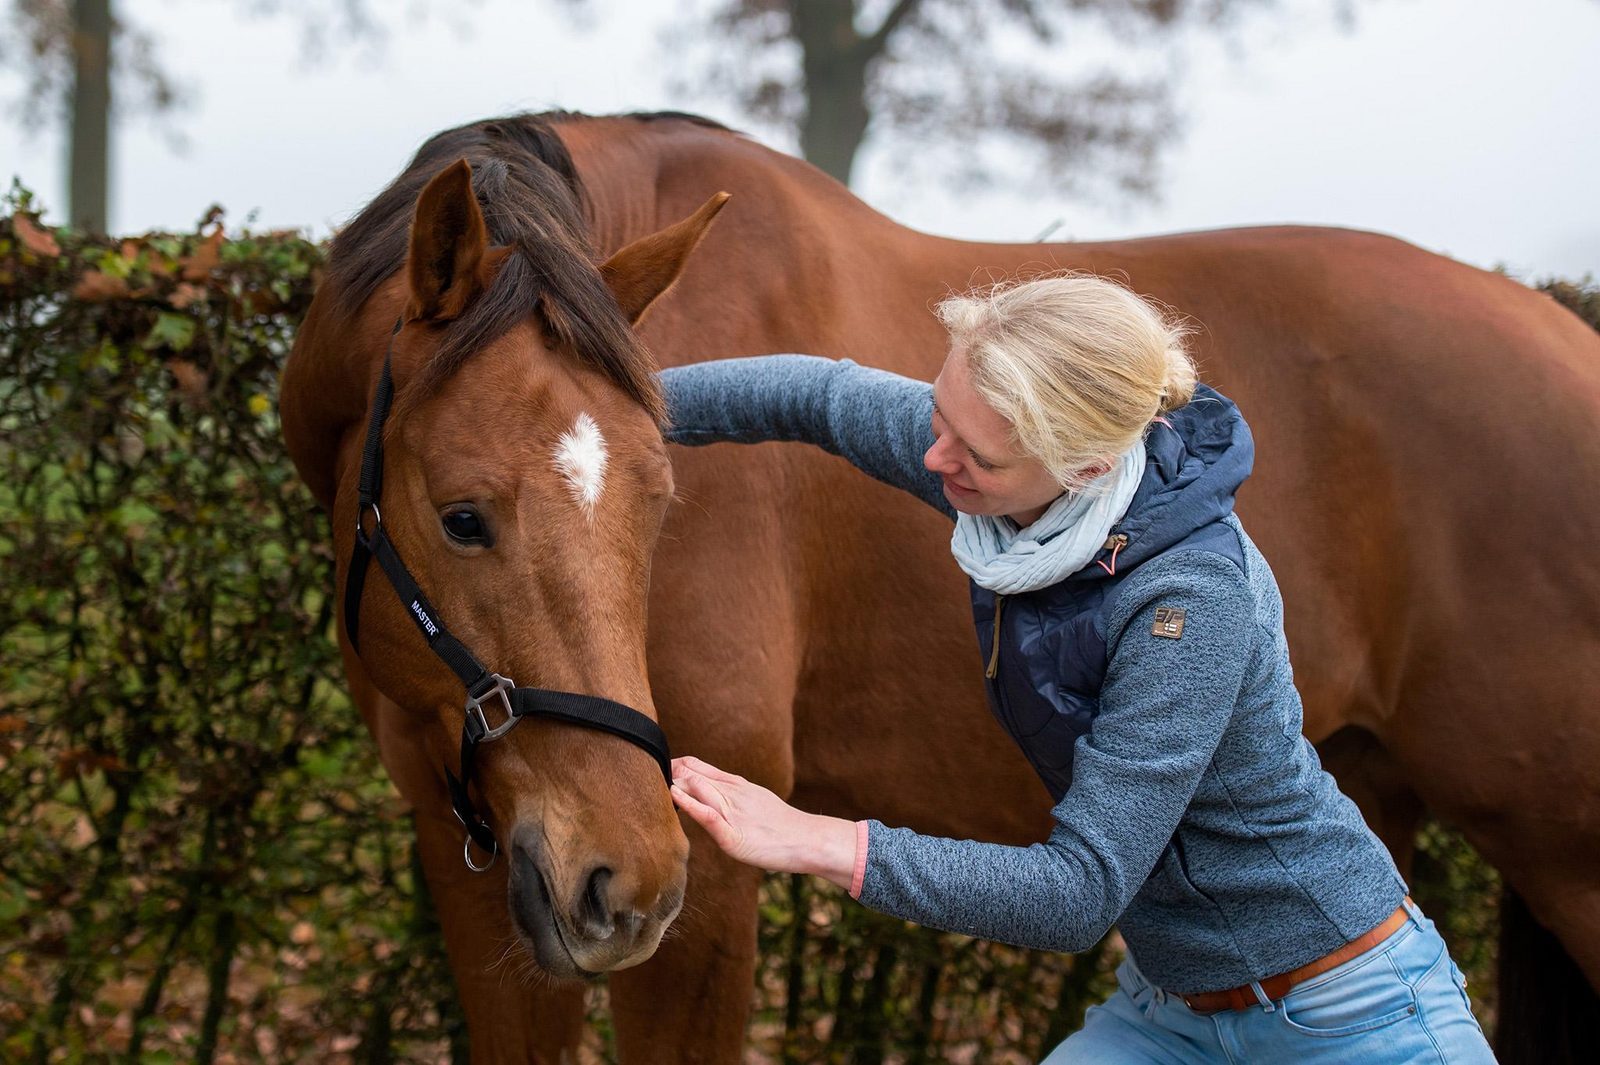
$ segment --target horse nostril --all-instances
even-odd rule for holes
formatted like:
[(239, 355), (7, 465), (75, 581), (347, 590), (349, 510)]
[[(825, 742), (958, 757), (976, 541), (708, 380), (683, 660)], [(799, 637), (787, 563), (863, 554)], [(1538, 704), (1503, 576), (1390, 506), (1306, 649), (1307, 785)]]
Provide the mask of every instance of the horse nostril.
[(612, 877), (612, 869), (602, 866), (595, 869), (590, 875), (580, 904), (579, 925), (584, 934), (593, 939), (602, 940), (610, 938), (614, 933), (615, 927), (608, 898), (608, 887)]

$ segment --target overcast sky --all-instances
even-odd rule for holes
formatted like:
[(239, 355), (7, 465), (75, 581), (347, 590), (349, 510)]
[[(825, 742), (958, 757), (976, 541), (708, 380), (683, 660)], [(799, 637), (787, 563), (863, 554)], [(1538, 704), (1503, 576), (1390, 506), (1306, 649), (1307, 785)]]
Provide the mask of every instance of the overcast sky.
[[(1344, 28), (1329, 15), (1330, 0), (1280, 0), (1286, 14), (1252, 20), (1230, 46), (1209, 42), (1190, 49), (1179, 93), (1187, 129), (1166, 155), (1160, 202), (1100, 207), (1045, 195), (949, 193), (896, 174), (868, 149), (859, 166), (858, 194), (901, 221), (925, 230), (976, 239), (1029, 240), (1059, 218), (1064, 223), (1053, 239), (1089, 239), (1257, 223), (1312, 222), (1382, 230), (1479, 265), (1502, 263), (1527, 276), (1600, 274), (1600, 143), (1592, 119), (1600, 90), (1600, 2), (1590, 0), (1357, 0), (1354, 25)], [(544, 3), (486, 0), (470, 5), (437, 4), (421, 24), (396, 3), (384, 44), (332, 52), (316, 64), (301, 61), (299, 29), (292, 20), (242, 16), (243, 1), (121, 0), (130, 20), (153, 30), (167, 66), (192, 93), (195, 105), (165, 121), (188, 142), (181, 150), (146, 116), (125, 123), (115, 136), (111, 228), (118, 232), (190, 227), (211, 202), (221, 202), (236, 226), (253, 213), (256, 228), (304, 227), (321, 236), (350, 216), (397, 172), (421, 140), (439, 129), (506, 111), (558, 107), (595, 112), (688, 107), (749, 129), (750, 123), (710, 99), (673, 96), (665, 86), (672, 54), (657, 39), (666, 5), (635, 0), (590, 0), (601, 16), (585, 31)], [(61, 218), (63, 145), (55, 129), (27, 138), (10, 106), (0, 123), (0, 176), (20, 175)], [(0, 71), (0, 99), (15, 101), (20, 82)], [(772, 131), (756, 130), (763, 140), (791, 151)]]

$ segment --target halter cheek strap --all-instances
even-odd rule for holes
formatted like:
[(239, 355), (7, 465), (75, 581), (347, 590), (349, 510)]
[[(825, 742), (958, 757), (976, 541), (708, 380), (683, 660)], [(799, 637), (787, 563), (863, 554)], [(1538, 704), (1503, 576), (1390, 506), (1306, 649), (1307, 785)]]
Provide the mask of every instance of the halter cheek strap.
[[(482, 873), (492, 866), (499, 849), (495, 836), (472, 802), (471, 791), (478, 745), (500, 738), (527, 717), (542, 717), (612, 734), (645, 750), (656, 760), (667, 782), (671, 783), (670, 756), (665, 734), (654, 720), (629, 706), (597, 696), (532, 687), (517, 687), (513, 680), (489, 671), (450, 633), (400, 558), (384, 529), (380, 508), (383, 462), (382, 437), (393, 399), (391, 364), (393, 342), (402, 325), (397, 319), (371, 409), (360, 474), (355, 543), (346, 579), (344, 614), (348, 638), (359, 656), (359, 617), (368, 564), (375, 559), (430, 649), (455, 673), (466, 689), (465, 714), (459, 760), (460, 776), (444, 768), (453, 810), (465, 828), (464, 859), (469, 868)], [(472, 844), (491, 857), (480, 866), (473, 861)]]

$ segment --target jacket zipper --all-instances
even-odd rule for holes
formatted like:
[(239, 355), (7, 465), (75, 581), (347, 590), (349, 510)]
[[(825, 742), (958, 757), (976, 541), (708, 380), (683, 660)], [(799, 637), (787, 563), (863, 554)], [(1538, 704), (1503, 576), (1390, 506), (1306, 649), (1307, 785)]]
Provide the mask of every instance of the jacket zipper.
[[(986, 678), (991, 680), (997, 677), (1001, 637), (1001, 627), (1004, 595), (996, 594), (991, 653), (985, 672)], [(1112, 565), (1107, 571), (1114, 575), (1116, 553), (1129, 542), (1129, 536), (1119, 533), (1109, 537), (1103, 546), (1103, 550), (1113, 550)]]
[(995, 606), (991, 655), (985, 673), (986, 679), (996, 679), (1001, 638), (1001, 624), (1004, 596), (997, 594), (995, 598)]
[[(1003, 685), (996, 682), (991, 690), (995, 701), (995, 706), (1003, 728), (1018, 746), (1036, 772), (1040, 772), (1034, 753), (1017, 736), (1016, 725), (1006, 701)], [(998, 664), (1002, 632), (1002, 615), (1005, 596), (997, 594), (995, 600), (993, 639), (989, 662), (985, 671), (986, 679), (995, 680), (998, 674)]]

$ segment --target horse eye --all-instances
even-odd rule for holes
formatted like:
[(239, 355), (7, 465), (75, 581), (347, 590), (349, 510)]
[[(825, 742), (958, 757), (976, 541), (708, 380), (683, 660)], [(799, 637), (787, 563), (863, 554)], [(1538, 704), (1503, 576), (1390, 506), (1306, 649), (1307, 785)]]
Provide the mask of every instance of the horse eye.
[(487, 544), (488, 536), (487, 529), (479, 514), (471, 508), (462, 507), (449, 511), (443, 515), (441, 520), (445, 531), (451, 539), (464, 544)]

